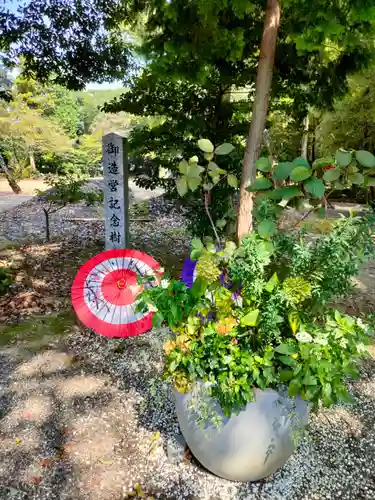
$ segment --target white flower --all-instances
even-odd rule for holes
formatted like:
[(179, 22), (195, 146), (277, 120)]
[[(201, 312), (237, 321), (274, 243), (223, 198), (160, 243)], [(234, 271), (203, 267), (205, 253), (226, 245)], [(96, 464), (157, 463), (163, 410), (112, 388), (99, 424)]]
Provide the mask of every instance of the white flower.
[(148, 304), (148, 311), (151, 312), (157, 312), (158, 310), (156, 306), (152, 304)]
[(314, 343), (325, 346), (328, 345), (328, 341), (327, 336), (320, 335), (316, 337), (315, 336)]
[(158, 269), (158, 273), (161, 274), (162, 274), (166, 271), (165, 270), (163, 267), (159, 267)]
[(339, 343), (340, 345), (340, 347), (345, 348), (347, 347), (348, 343), (347, 339), (346, 338), (342, 338)]
[(169, 280), (165, 279), (162, 279), (160, 282), (160, 284), (161, 288), (166, 289), (168, 288), (169, 284)]
[(359, 353), (363, 353), (367, 351), (367, 349), (365, 345), (362, 342), (357, 344), (357, 350)]
[(296, 339), (300, 342), (304, 343), (308, 343), (312, 342), (313, 338), (308, 332), (298, 332), (296, 335)]

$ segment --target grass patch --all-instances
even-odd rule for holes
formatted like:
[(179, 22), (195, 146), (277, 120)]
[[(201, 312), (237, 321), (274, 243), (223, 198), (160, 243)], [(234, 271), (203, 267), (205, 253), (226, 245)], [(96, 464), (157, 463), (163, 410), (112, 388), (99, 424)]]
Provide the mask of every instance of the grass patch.
[(66, 311), (57, 315), (45, 316), (35, 316), (23, 322), (13, 325), (0, 326), (0, 345), (4, 346), (10, 343), (21, 341), (25, 343), (25, 347), (34, 348), (43, 347), (47, 345), (58, 337), (68, 333), (76, 321), (73, 311)]

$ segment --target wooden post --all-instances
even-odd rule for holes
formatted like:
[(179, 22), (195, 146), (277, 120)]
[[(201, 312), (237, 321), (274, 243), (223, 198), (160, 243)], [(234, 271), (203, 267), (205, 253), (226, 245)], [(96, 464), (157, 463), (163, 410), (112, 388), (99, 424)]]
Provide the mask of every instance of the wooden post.
[(104, 185), (105, 236), (105, 250), (125, 248), (129, 246), (129, 198), (128, 175), (127, 144), (127, 139), (116, 133), (110, 133), (103, 136), (102, 145)]

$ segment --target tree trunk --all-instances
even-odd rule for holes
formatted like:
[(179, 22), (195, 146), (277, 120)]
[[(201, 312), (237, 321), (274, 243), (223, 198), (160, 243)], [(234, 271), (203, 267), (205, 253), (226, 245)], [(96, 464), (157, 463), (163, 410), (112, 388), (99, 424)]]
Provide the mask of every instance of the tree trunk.
[(50, 240), (50, 229), (49, 212), (44, 207), (43, 209), (45, 216), (45, 221), (46, 237), (46, 241), (49, 242)]
[(35, 174), (36, 170), (35, 158), (34, 153), (31, 149), (29, 152), (29, 160), (32, 173)]
[(279, 0), (267, 0), (267, 5), (265, 17), (264, 28), (260, 49), (257, 76), (255, 97), (253, 107), (251, 124), (247, 141), (247, 145), (243, 161), (237, 227), (237, 237), (239, 241), (252, 229), (253, 223), (252, 219), (253, 199), (253, 195), (247, 191), (247, 187), (256, 179), (256, 170), (255, 163), (259, 156), (268, 108), (269, 96), (271, 87), (276, 45), (277, 39), (277, 34), (280, 22), (280, 9)]
[(302, 138), (301, 151), (301, 155), (307, 162), (308, 160), (308, 153), (309, 133), (309, 115), (307, 114), (304, 121), (304, 133)]
[(20, 187), (14, 177), (12, 171), (12, 169), (8, 167), (2, 155), (0, 153), (0, 165), (1, 169), (3, 169), (8, 182), (12, 190), (15, 194), (20, 194), (22, 191)]

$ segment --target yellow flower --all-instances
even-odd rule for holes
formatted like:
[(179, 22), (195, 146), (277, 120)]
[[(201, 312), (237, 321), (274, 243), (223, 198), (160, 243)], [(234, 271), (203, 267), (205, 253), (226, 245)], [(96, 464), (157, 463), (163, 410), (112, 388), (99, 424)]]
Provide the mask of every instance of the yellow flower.
[(218, 334), (222, 335), (226, 335), (227, 334), (236, 326), (237, 322), (235, 318), (231, 317), (229, 318), (225, 318), (220, 320), (216, 325)]

